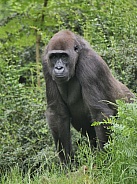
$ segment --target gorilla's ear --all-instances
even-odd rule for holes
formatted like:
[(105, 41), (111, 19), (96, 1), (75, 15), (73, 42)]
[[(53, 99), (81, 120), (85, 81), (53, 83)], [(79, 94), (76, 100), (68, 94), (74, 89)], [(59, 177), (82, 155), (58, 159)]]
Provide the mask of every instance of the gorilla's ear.
[(74, 46), (74, 51), (78, 53), (79, 51), (79, 46), (77, 45)]

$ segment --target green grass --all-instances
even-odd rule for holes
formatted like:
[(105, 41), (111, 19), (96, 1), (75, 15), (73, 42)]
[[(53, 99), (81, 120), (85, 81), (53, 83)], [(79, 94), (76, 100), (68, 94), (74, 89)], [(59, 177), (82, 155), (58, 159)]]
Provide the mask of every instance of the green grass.
[(28, 171), (25, 175), (22, 173), (18, 166), (14, 167), (8, 172), (3, 174), (1, 180), (1, 184), (137, 184), (137, 103), (129, 104), (125, 104), (122, 102), (118, 102), (118, 107), (119, 109), (117, 118), (113, 118), (108, 121), (113, 124), (112, 128), (113, 132), (112, 134), (112, 138), (106, 146), (107, 152), (101, 152), (97, 151), (94, 153), (90, 150), (89, 146), (85, 142), (81, 142), (77, 149), (76, 158), (79, 164), (76, 170), (75, 164), (74, 167), (73, 172), (69, 170), (65, 170), (61, 169), (59, 165), (57, 165), (53, 162), (49, 161), (50, 167), (45, 169), (39, 169), (33, 174)]

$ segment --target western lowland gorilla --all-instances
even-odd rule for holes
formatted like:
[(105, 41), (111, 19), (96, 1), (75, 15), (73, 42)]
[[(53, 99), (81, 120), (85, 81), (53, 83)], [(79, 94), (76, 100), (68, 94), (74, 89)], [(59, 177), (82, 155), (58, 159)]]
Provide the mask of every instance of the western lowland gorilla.
[(68, 162), (72, 155), (72, 151), (70, 129), (70, 122), (76, 130), (81, 132), (84, 135), (88, 135), (91, 145), (92, 146), (96, 146), (96, 142), (98, 139), (98, 146), (101, 150), (108, 139), (108, 131), (106, 125), (102, 124), (95, 126), (90, 126), (94, 122), (101, 122), (111, 116), (116, 115), (116, 110), (113, 105), (117, 99), (124, 99), (129, 103), (134, 96), (126, 86), (114, 78), (109, 69), (107, 65), (101, 57), (93, 50), (88, 42), (81, 37), (68, 30), (62, 30), (55, 34), (51, 39), (45, 49), (43, 56), (43, 70), (46, 83), (46, 88), (47, 106), (46, 117), (53, 136), (57, 151), (58, 151), (61, 162), (66, 163)]

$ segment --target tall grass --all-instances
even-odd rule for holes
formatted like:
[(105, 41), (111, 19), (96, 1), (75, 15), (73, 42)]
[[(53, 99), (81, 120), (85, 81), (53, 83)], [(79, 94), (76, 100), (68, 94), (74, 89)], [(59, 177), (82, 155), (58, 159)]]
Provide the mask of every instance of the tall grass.
[(108, 144), (105, 145), (106, 152), (101, 152), (97, 151), (93, 152), (90, 150), (89, 145), (82, 141), (78, 146), (76, 154), (77, 163), (79, 163), (77, 167), (73, 166), (75, 168), (69, 169), (65, 169), (65, 170), (58, 165), (56, 165), (49, 160), (50, 169), (40, 169), (34, 174), (28, 172), (24, 175), (17, 167), (13, 168), (7, 173), (2, 176), (1, 181), (2, 184), (136, 184), (137, 182), (137, 103), (129, 104), (125, 104), (124, 102), (118, 101), (118, 113), (116, 118), (114, 117), (108, 120), (113, 126), (111, 127), (112, 131), (112, 139), (109, 140)]

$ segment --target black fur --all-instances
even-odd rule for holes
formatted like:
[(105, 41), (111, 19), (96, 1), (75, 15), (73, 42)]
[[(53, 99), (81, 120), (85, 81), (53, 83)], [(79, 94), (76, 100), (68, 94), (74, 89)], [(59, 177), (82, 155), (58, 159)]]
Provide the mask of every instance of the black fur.
[[(43, 68), (46, 84), (47, 108), (46, 114), (47, 116), (47, 120), (53, 136), (57, 150), (58, 150), (61, 162), (67, 162), (72, 153), (71, 139), (70, 132), (70, 122), (76, 130), (81, 131), (84, 136), (87, 133), (91, 142), (91, 146), (96, 146), (96, 137), (99, 141), (99, 146), (102, 150), (104, 143), (107, 143), (108, 137), (107, 130), (102, 124), (95, 127), (91, 126), (92, 122), (97, 121), (102, 121), (108, 117), (116, 114), (116, 109), (110, 104), (106, 102), (109, 101), (115, 103), (116, 99), (124, 98), (128, 102), (130, 102), (130, 98), (133, 98), (134, 96), (125, 85), (120, 82), (113, 77), (107, 65), (103, 60), (96, 52), (92, 50), (88, 42), (79, 36), (76, 35), (70, 31), (66, 30), (67, 31), (61, 31), (53, 36), (45, 50), (43, 57)], [(69, 54), (69, 60), (65, 62), (67, 62), (63, 75), (67, 75), (67, 79), (59, 78), (54, 73), (53, 75), (54, 68), (51, 67), (51, 62), (49, 58), (49, 53), (58, 53), (63, 51)], [(67, 70), (69, 70), (69, 74), (67, 74)]]

